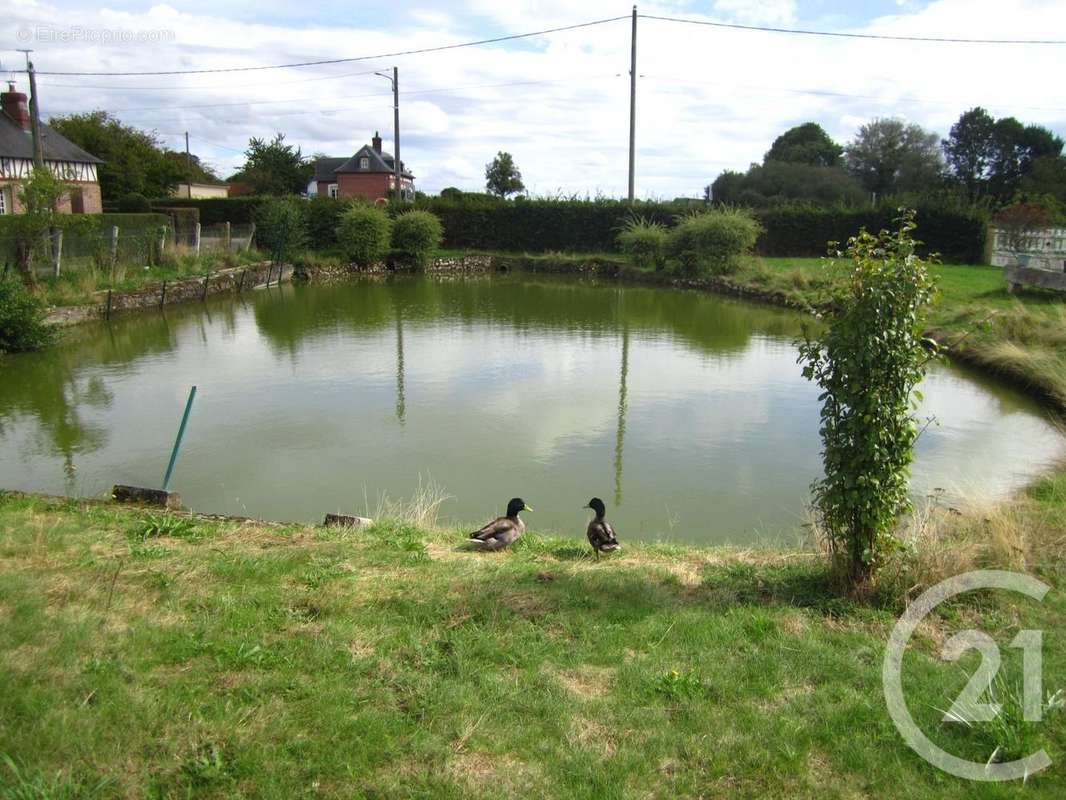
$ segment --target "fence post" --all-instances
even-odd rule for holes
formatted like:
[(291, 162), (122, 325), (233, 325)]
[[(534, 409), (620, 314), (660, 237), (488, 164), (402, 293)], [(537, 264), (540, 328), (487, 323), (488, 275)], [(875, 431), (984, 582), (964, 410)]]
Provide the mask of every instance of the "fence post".
[(252, 247), (256, 230), (256, 224), (254, 221), (251, 223), (251, 227), (249, 235), (248, 244), (246, 250), (250, 251)]
[(209, 274), (205, 276), (202, 288), (201, 301), (205, 300), (207, 295), (209, 279), (211, 278)]
[(167, 235), (167, 226), (163, 225), (160, 231), (159, 250), (160, 256), (161, 258), (165, 250), (165, 246)]
[(198, 257), (200, 253), (201, 235), (201, 222), (196, 222), (194, 228), (194, 254)]
[(228, 220), (224, 224), (224, 243), (225, 251), (229, 253), (231, 246), (231, 224)]
[(160, 309), (164, 306), (166, 299), (166, 295), (167, 283), (165, 279), (162, 283), (162, 289), (160, 303)]
[(113, 279), (113, 277), (117, 259), (117, 253), (119, 234), (119, 226), (112, 226), (110, 236), (110, 272)]
[(107, 320), (110, 320), (111, 316), (112, 308), (112, 291), (110, 288), (108, 291), (106, 310), (105, 315)]
[(53, 261), (54, 277), (58, 278), (60, 274), (63, 240), (63, 229), (57, 229), (53, 243)]

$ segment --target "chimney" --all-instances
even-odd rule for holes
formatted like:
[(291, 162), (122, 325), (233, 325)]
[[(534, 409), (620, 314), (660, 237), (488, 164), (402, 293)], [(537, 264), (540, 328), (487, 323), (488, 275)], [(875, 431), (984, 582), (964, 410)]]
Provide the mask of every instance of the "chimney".
[(374, 151), (380, 154), (382, 151), (382, 141), (378, 132), (376, 130), (374, 136), (372, 140), (372, 147)]
[(14, 83), (9, 83), (9, 89), (0, 95), (0, 109), (25, 131), (30, 131), (30, 116), (28, 111), (27, 98), (25, 94), (16, 91)]

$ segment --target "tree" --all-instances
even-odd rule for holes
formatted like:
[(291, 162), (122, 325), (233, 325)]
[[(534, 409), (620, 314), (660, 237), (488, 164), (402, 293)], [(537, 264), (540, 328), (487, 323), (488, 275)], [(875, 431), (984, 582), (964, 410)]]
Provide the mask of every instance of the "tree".
[(118, 201), (121, 197), (136, 192), (150, 198), (166, 197), (183, 177), (186, 169), (167, 156), (154, 132), (147, 132), (124, 124), (103, 110), (81, 114), (53, 117), (49, 120), (50, 126), (83, 149), (104, 161), (97, 167), (102, 199), (106, 202)]
[(971, 200), (988, 195), (998, 206), (1010, 202), (1021, 188), (1026, 177), (1041, 159), (1060, 157), (1063, 147), (1063, 140), (1044, 127), (1033, 125), (1026, 126), (1013, 117), (1007, 117), (996, 120), (983, 109), (978, 107), (964, 113), (953, 127), (943, 147), (954, 177), (966, 190)]
[(991, 154), (988, 171), (988, 193), (999, 204), (1010, 202), (1017, 192), (1025, 175), (1031, 170), (1035, 160), (1044, 157), (1056, 157), (1061, 153), (1063, 141), (1045, 128), (1033, 125), (1025, 126), (1012, 116), (996, 120), (992, 131), (991, 144)]
[(514, 163), (512, 155), (507, 152), (499, 151), (493, 161), (486, 165), (485, 174), (487, 191), (500, 197), (504, 197), (525, 190), (522, 180), (520, 171)]
[(764, 157), (764, 162), (775, 161), (804, 164), (812, 166), (829, 167), (839, 166), (844, 148), (832, 140), (821, 126), (813, 122), (809, 122), (790, 129), (778, 137)]
[(58, 204), (67, 190), (48, 168), (35, 168), (19, 185), (18, 198), (24, 212), (12, 218), (15, 244), (16, 265), (26, 284), (31, 286), (35, 284), (35, 276), (33, 266), (34, 257), (43, 250), (50, 251), (51, 245), (50, 235), (55, 227), (59, 217)]
[(894, 531), (898, 516), (908, 509), (908, 473), (918, 432), (911, 406), (935, 344), (922, 336), (927, 311), (936, 287), (926, 262), (916, 256), (914, 212), (906, 212), (897, 231), (873, 235), (864, 230), (847, 242), (847, 261), (835, 266), (843, 272), (834, 284), (826, 329), (799, 347), (804, 376), (822, 388), (821, 429), (824, 477), (813, 485), (817, 514), (837, 564), (845, 567), (852, 586), (861, 586), (895, 544)]
[(1058, 156), (1042, 156), (1033, 160), (1027, 173), (1021, 180), (1019, 188), (1022, 194), (1033, 196), (1051, 196), (1061, 203), (1066, 203), (1066, 157)]
[(303, 158), (300, 148), (285, 144), (285, 134), (278, 132), (270, 142), (254, 137), (250, 139), (244, 166), (230, 180), (247, 183), (253, 194), (278, 196), (302, 193), (306, 188), (313, 171), (313, 164)]
[(993, 146), (992, 141), (995, 125), (994, 119), (982, 107), (976, 107), (960, 115), (960, 120), (952, 126), (947, 139), (942, 144), (947, 163), (956, 181), (962, 185), (970, 199), (975, 199), (983, 193), (989, 165), (993, 156)]
[(167, 150), (163, 155), (180, 170), (180, 178), (179, 183), (195, 183), (218, 184), (222, 183), (221, 179), (211, 166), (205, 164), (196, 154), (190, 154), (188, 160), (185, 153)]
[(925, 130), (916, 124), (907, 124), (902, 120), (891, 118), (879, 118), (861, 126), (855, 138), (846, 147), (846, 162), (848, 171), (860, 181), (867, 190), (880, 196), (902, 192), (919, 192), (932, 188), (939, 183), (943, 172), (943, 162), (940, 151), (938, 134)]
[(824, 205), (843, 204), (858, 204), (864, 201), (865, 194), (860, 184), (839, 167), (823, 167), (769, 160), (764, 165), (752, 164), (747, 173), (723, 171), (711, 186), (714, 202), (762, 207), (783, 202), (811, 202)]

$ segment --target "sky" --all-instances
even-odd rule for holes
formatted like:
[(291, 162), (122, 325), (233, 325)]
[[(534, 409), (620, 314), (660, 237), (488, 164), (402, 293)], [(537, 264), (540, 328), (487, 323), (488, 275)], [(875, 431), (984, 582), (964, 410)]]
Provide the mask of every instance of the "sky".
[[(422, 191), (435, 193), (448, 186), (483, 191), (485, 166), (500, 149), (512, 153), (531, 195), (625, 196), (627, 185), (629, 116), (630, 3), (616, 0), (496, 0), (295, 3), (259, 0), (165, 3), (4, 0), (5, 30), (0, 31), (0, 76), (27, 90), (21, 48), (33, 48), (43, 117), (103, 108), (126, 123), (155, 132), (166, 146), (181, 151), (188, 130), (191, 150), (224, 176), (239, 168), (249, 139), (282, 133), (306, 155), (350, 156), (380, 130), (387, 151), (393, 148), (391, 87), (377, 72), (399, 68), (402, 157)], [(814, 120), (845, 145), (861, 125), (876, 117), (897, 116), (946, 136), (961, 113), (976, 105), (1066, 134), (1066, 85), (1059, 81), (1066, 45), (1002, 45), (875, 41), (726, 29), (641, 18), (638, 23), (636, 194), (647, 199), (695, 196), (724, 169), (742, 170), (761, 159), (775, 137), (793, 125)], [(764, 0), (660, 0), (638, 5), (641, 14), (748, 25), (929, 37), (1019, 39), (1066, 38), (1066, 3), (1062, 0)], [(133, 72), (264, 66), (312, 60), (356, 58), (536, 31), (615, 17), (613, 22), (494, 44), (331, 65), (210, 74), (127, 77), (52, 75), (47, 72)]]

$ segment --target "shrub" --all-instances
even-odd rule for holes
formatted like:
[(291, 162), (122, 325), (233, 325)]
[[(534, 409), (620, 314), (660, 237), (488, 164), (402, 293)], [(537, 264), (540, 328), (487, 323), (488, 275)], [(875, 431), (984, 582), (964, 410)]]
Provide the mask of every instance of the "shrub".
[(899, 542), (894, 535), (897, 519), (908, 507), (908, 472), (917, 432), (911, 405), (935, 345), (922, 337), (927, 310), (936, 287), (925, 262), (915, 254), (914, 211), (905, 212), (897, 231), (871, 235), (864, 230), (848, 240), (844, 273), (833, 287), (827, 328), (815, 339), (808, 339), (799, 347), (804, 376), (822, 388), (821, 429), (824, 477), (812, 486), (818, 522), (838, 565), (846, 567), (851, 584), (861, 586)]
[(30, 293), (23, 283), (13, 276), (3, 275), (0, 279), (0, 352), (19, 352), (39, 349), (50, 343), (53, 337), (52, 329), (45, 324), (45, 306), (41, 299)]
[(643, 269), (652, 268), (659, 269), (663, 267), (667, 234), (665, 226), (657, 222), (647, 220), (642, 217), (634, 217), (629, 220), (617, 238), (619, 246), (635, 266)]
[(685, 274), (692, 275), (706, 273), (723, 274), (735, 271), (739, 265), (739, 258), (752, 250), (761, 231), (761, 227), (751, 214), (743, 210), (724, 208), (703, 212), (695, 212), (680, 218), (676, 227), (670, 231), (667, 242), (669, 254), (677, 260), (679, 269)]
[(383, 259), (389, 251), (393, 224), (387, 213), (379, 207), (362, 204), (351, 207), (341, 215), (335, 232), (336, 239), (346, 257), (358, 265), (367, 266)]
[(432, 252), (440, 246), (443, 236), (443, 230), (440, 220), (433, 214), (427, 211), (413, 210), (399, 215), (393, 224), (392, 237), (392, 249), (399, 259), (414, 266), (425, 266)]
[(149, 200), (143, 195), (135, 192), (131, 192), (121, 197), (118, 203), (118, 211), (121, 213), (149, 213), (151, 209)]
[(260, 246), (268, 252), (272, 261), (277, 263), (290, 257), (294, 251), (300, 248), (306, 240), (306, 224), (301, 200), (294, 198), (271, 198), (258, 207), (255, 218), (257, 240)]
[(317, 195), (306, 202), (305, 208), (307, 224), (308, 242), (310, 246), (316, 249), (330, 249), (338, 243), (337, 231), (342, 215), (353, 205), (350, 200)]

